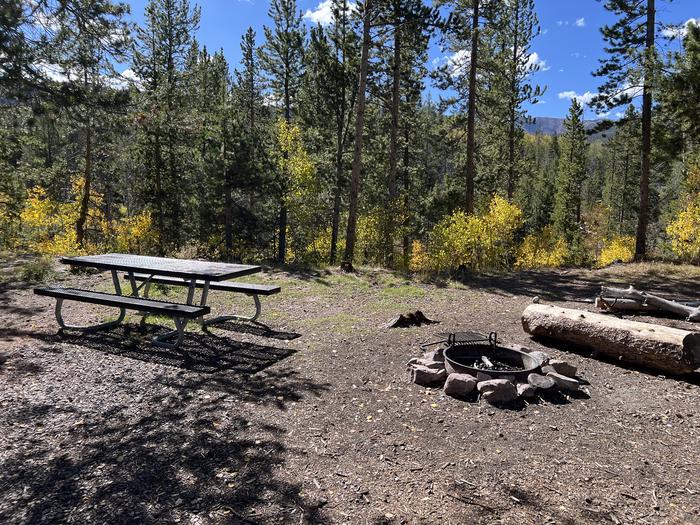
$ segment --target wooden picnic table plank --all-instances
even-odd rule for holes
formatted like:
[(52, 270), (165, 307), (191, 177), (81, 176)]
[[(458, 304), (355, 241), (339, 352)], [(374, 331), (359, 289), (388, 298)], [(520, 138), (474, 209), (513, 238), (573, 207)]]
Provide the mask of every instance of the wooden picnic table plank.
[(221, 281), (253, 274), (262, 271), (260, 266), (216, 262), (148, 256), (114, 253), (96, 255), (61, 258), (61, 262), (65, 264), (109, 270), (143, 273), (166, 276), (214, 281)]

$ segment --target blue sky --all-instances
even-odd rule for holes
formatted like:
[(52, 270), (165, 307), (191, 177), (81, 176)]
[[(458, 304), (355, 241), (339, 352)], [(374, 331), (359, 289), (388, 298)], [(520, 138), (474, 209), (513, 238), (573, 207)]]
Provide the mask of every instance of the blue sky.
[[(543, 32), (532, 42), (532, 50), (542, 65), (542, 70), (534, 75), (536, 83), (548, 86), (541, 103), (527, 108), (531, 115), (560, 117), (565, 115), (572, 96), (579, 96), (584, 102), (595, 91), (601, 79), (592, 77), (591, 72), (597, 68), (599, 58), (603, 56), (603, 42), (598, 28), (614, 19), (604, 10), (601, 2), (594, 0), (536, 0), (536, 9)], [(270, 23), (267, 16), (270, 0), (201, 0), (202, 18), (197, 37), (212, 52), (222, 48), (232, 68), (237, 67), (240, 61), (240, 38), (250, 25), (257, 31), (259, 44), (263, 37), (263, 26)], [(657, 20), (667, 24), (681, 24), (692, 18), (700, 20), (700, 0), (657, 0)], [(308, 25), (324, 18), (323, 0), (298, 0), (299, 9), (305, 13)], [(130, 0), (134, 20), (141, 23), (146, 0)], [(430, 60), (445, 58), (436, 41), (431, 45)], [(586, 118), (595, 118), (594, 112), (586, 108)], [(677, 39), (667, 44), (677, 48), (680, 43)], [(436, 98), (437, 92), (431, 89)]]

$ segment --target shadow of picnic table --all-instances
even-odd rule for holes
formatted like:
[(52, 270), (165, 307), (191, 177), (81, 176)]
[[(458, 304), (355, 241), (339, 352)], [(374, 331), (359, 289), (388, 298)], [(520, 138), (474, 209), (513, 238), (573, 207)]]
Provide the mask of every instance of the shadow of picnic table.
[[(6, 418), (11, 429), (36, 429), (36, 436), (22, 432), (19, 439), (9, 443), (0, 437), (0, 523), (159, 523), (175, 521), (209, 523), (328, 523), (321, 503), (308, 500), (302, 493), (300, 482), (285, 474), (284, 466), (293, 455), (302, 453), (285, 445), (284, 437), (289, 431), (276, 415), (294, 402), (321, 395), (329, 386), (312, 380), (289, 367), (268, 369), (294, 353), (292, 349), (242, 342), (215, 335), (188, 333), (181, 351), (171, 351), (153, 347), (148, 343), (133, 339), (121, 329), (59, 340), (54, 336), (46, 338), (47, 352), (64, 359), (68, 352), (90, 349), (126, 358), (119, 375), (140, 373), (130, 360), (162, 364), (168, 367), (144, 384), (134, 383), (133, 404), (120, 397), (113, 402), (100, 398), (74, 407), (26, 398), (13, 405)], [(66, 381), (40, 373), (39, 381)], [(55, 346), (64, 347), (64, 353), (56, 353)]]

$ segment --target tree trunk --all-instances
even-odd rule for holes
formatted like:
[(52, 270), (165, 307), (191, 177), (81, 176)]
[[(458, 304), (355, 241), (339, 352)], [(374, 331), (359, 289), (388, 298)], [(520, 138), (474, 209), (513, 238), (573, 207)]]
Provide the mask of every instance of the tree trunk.
[(410, 152), (409, 143), (409, 130), (407, 126), (404, 126), (404, 142), (403, 175), (403, 181), (404, 195), (403, 199), (404, 209), (404, 215), (403, 256), (403, 268), (407, 271), (409, 267), (411, 245), (409, 233), (409, 229), (411, 218), (409, 211), (410, 182), (409, 173)]
[(352, 271), (355, 245), (358, 208), (358, 201), (362, 162), (362, 149), (366, 95), (366, 84), (368, 71), (369, 49), (371, 42), (370, 32), (372, 9), (372, 0), (365, 0), (363, 18), (363, 37), (361, 53), (360, 71), (355, 129), (355, 140), (350, 189), (348, 219), (345, 250), (343, 262), (341, 266), (344, 271)]
[(92, 171), (92, 131), (89, 121), (85, 129), (86, 137), (84, 161), (85, 165), (84, 170), (83, 185), (79, 213), (75, 226), (76, 230), (76, 242), (79, 248), (83, 248), (84, 244), (85, 230), (89, 208), (89, 203), (91, 187)]
[[(286, 198), (287, 184), (288, 174), (283, 172), (281, 184), (280, 207), (278, 229), (279, 227), (278, 240), (278, 251), (277, 258), (279, 263), (285, 264), (287, 241), (287, 228), (288, 216)], [(289, 80), (289, 65), (285, 63), (284, 94), (284, 118), (287, 124), (291, 124), (291, 104)], [(285, 161), (288, 159), (288, 153), (286, 150), (283, 155)], [(289, 163), (285, 162), (285, 167)]]
[(467, 126), (466, 178), (465, 212), (472, 213), (474, 209), (474, 181), (476, 168), (475, 165), (475, 128), (476, 106), (477, 67), (478, 45), (479, 13), (479, 0), (474, 0), (472, 19), (471, 52), (470, 58)]
[(343, 1), (342, 20), (340, 25), (336, 22), (334, 26), (337, 41), (337, 32), (342, 31), (340, 39), (340, 48), (336, 45), (336, 59), (342, 67), (342, 77), (336, 76), (336, 88), (339, 93), (340, 104), (336, 107), (336, 168), (332, 218), (331, 241), (329, 260), (330, 264), (335, 265), (337, 258), (337, 249), (340, 225), (340, 219), (342, 199), (343, 175), (343, 156), (347, 138), (346, 115), (351, 111), (347, 108), (346, 77), (347, 68), (346, 53), (347, 14), (346, 10), (347, 2)]
[(674, 313), (683, 317), (688, 321), (693, 322), (700, 322), (700, 308), (690, 306), (677, 302), (664, 299), (655, 295), (640, 291), (631, 286), (627, 289), (623, 289), (603, 286), (601, 290), (601, 297), (608, 298), (615, 298), (630, 299), (638, 302), (643, 305), (648, 305), (658, 309)]
[(651, 69), (652, 53), (654, 46), (655, 14), (655, 0), (647, 0), (646, 41), (645, 45), (646, 51), (644, 62), (644, 80), (642, 106), (642, 144), (639, 213), (636, 235), (635, 260), (643, 260), (646, 256), (646, 240), (649, 217), (649, 184), (651, 164), (651, 123), (652, 101)]
[(533, 303), (527, 307), (522, 315), (522, 323), (524, 331), (535, 336), (546, 337), (590, 348), (595, 352), (636, 365), (656, 369), (673, 374), (684, 374), (693, 372), (700, 364), (700, 334), (670, 327), (621, 319), (602, 314)]
[(221, 147), (224, 183), (224, 204), (225, 208), (224, 212), (225, 230), (225, 242), (226, 260), (230, 262), (232, 258), (233, 241), (232, 222), (232, 210), (233, 206), (231, 173), (227, 166), (226, 159), (226, 153), (225, 140)]
[(520, 2), (516, 0), (514, 20), (514, 38), (512, 54), (511, 103), (509, 121), (509, 137), (508, 141), (509, 157), (507, 188), (507, 196), (509, 200), (512, 199), (515, 185), (515, 139), (517, 114), (516, 110), (518, 97), (518, 86), (517, 82), (518, 68), (518, 47)]
[(400, 99), (401, 59), (401, 43), (400, 0), (394, 0), (394, 41), (392, 73), (390, 140), (389, 149), (389, 170), (387, 182), (388, 200), (386, 209), (388, 213), (385, 222), (385, 262), (388, 267), (393, 266), (393, 238), (395, 226), (394, 212), (393, 208), (396, 202), (397, 196), (398, 135)]

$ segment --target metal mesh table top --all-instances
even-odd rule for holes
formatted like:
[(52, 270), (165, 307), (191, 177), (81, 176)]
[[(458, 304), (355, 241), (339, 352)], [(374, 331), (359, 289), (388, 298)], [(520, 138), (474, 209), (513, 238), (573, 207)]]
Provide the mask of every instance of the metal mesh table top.
[(62, 258), (61, 263), (110, 270), (145, 273), (149, 274), (217, 281), (225, 280), (252, 274), (261, 271), (260, 266), (182, 259), (157, 257), (115, 253)]

